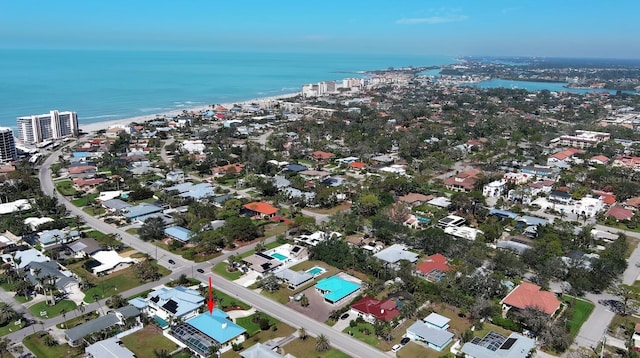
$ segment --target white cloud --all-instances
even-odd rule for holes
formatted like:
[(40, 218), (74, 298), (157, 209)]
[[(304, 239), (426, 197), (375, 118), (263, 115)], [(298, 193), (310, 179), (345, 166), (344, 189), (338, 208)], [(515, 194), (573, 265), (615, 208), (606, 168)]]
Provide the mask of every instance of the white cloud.
[(439, 24), (444, 23), (464, 21), (469, 17), (465, 15), (451, 15), (449, 16), (436, 16), (416, 18), (403, 18), (396, 21), (397, 24), (409, 25), (416, 24)]

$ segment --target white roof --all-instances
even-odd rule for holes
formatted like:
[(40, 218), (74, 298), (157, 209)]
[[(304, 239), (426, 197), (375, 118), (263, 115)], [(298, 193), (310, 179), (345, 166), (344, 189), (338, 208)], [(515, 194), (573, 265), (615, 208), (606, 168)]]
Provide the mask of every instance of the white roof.
[(105, 201), (113, 199), (120, 197), (123, 192), (120, 190), (116, 190), (118, 191), (108, 191), (100, 192), (100, 193), (97, 199), (103, 201)]
[(423, 321), (430, 324), (440, 327), (442, 327), (446, 325), (450, 322), (450, 319), (444, 316), (438, 314), (434, 312), (427, 316)]
[(45, 223), (54, 221), (53, 219), (46, 217), (37, 218), (35, 217), (29, 217), (24, 220), (24, 224), (29, 226), (33, 229), (37, 228), (40, 225)]
[(406, 250), (406, 246), (399, 244), (395, 244), (387, 248), (374, 255), (376, 257), (384, 261), (391, 263), (395, 263), (401, 260), (406, 260), (412, 262), (416, 262), (419, 255), (415, 253)]
[(92, 258), (101, 263), (101, 265), (93, 268), (93, 272), (96, 274), (101, 272), (110, 270), (117, 266), (118, 264), (123, 263), (138, 263), (139, 260), (128, 257), (123, 257), (119, 255), (116, 251), (113, 250), (109, 251), (99, 251), (92, 255)]
[(15, 201), (6, 203), (0, 204), (0, 215), (7, 214), (20, 211), (23, 210), (27, 210), (31, 209), (31, 205), (27, 199), (20, 199)]

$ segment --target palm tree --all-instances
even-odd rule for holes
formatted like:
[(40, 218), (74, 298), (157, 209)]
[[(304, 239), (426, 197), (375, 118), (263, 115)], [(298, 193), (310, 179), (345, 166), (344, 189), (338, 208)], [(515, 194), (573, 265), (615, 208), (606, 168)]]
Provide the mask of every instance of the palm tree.
[(171, 356), (171, 354), (166, 349), (163, 349), (159, 350), (154, 350), (154, 356), (157, 358), (170, 358)]
[(47, 333), (43, 338), (43, 343), (47, 346), (53, 346), (57, 344), (56, 340), (51, 335)]
[(320, 352), (324, 352), (329, 350), (330, 348), (330, 344), (329, 340), (324, 334), (320, 334), (317, 338), (316, 347), (316, 351)]
[(304, 341), (308, 336), (304, 327), (301, 327), (298, 331), (299, 338)]

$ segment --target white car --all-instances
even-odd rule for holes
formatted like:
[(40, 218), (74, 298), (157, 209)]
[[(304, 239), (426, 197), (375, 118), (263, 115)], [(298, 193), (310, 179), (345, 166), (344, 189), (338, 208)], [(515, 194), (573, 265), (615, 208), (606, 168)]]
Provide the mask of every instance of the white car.
[(397, 344), (393, 346), (391, 350), (394, 353), (398, 351), (402, 348), (402, 345), (398, 344)]

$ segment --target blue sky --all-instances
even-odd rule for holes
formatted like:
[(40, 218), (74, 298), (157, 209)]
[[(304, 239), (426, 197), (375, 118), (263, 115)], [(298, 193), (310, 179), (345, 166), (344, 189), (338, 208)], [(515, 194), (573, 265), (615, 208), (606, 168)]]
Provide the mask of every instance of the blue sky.
[(82, 48), (239, 50), (306, 51), (422, 54), (457, 56), (462, 55), (495, 55), (640, 58), (640, 28), (636, 23), (640, 8), (640, 0), (599, 1), (587, 0), (450, 0), (446, 1), (392, 0), (328, 0), (318, 1), (262, 0), (258, 1), (226, 0), (118, 0), (98, 1), (76, 0), (0, 0), (0, 48)]

